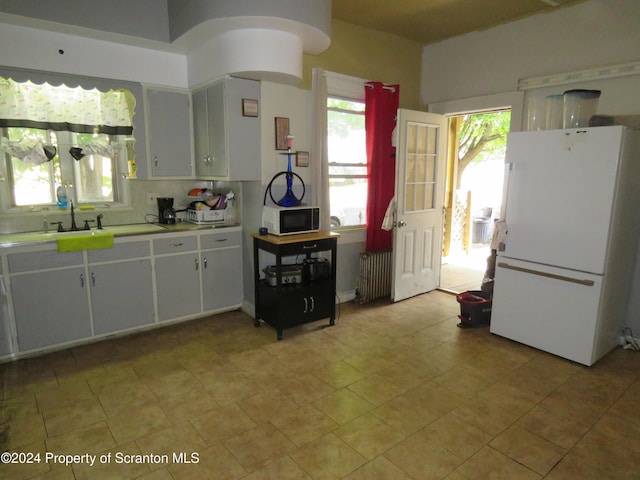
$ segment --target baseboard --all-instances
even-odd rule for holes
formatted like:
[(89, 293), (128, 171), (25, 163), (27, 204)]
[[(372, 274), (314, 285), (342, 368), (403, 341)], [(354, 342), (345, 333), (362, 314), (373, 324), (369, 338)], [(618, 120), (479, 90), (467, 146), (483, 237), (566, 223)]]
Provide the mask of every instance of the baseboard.
[(352, 290), (340, 292), (336, 292), (336, 302), (337, 304), (344, 303), (354, 300), (356, 297), (356, 290), (354, 289)]

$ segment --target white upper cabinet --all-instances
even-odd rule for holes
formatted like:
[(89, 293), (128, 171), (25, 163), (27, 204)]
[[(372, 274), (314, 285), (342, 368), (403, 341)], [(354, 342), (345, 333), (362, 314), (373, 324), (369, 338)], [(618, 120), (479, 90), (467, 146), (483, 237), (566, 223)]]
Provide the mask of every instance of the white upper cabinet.
[(193, 113), (196, 178), (238, 181), (261, 180), (260, 83), (257, 81), (231, 77), (227, 77), (222, 81), (193, 94)]
[(154, 88), (145, 88), (145, 112), (147, 136), (147, 165), (137, 165), (137, 177), (141, 179), (187, 178), (193, 178), (191, 126), (190, 93), (183, 91), (166, 90)]

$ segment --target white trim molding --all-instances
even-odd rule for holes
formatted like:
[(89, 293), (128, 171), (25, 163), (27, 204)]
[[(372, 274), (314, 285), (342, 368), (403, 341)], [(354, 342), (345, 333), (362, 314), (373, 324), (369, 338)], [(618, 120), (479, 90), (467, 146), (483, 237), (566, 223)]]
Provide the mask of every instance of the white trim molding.
[(640, 62), (607, 66), (597, 68), (546, 76), (525, 78), (518, 80), (518, 90), (527, 90), (552, 86), (570, 84), (583, 81), (587, 81), (611, 78), (616, 78), (634, 75), (640, 75)]

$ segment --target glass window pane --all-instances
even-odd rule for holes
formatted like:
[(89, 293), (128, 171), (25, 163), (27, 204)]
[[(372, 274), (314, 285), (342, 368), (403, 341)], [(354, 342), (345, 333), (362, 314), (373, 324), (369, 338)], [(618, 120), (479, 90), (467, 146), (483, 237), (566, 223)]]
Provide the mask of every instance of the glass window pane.
[(409, 154), (407, 154), (406, 165), (406, 181), (409, 182), (414, 182), (416, 181), (415, 170), (415, 165), (416, 159), (415, 155)]
[(425, 192), (426, 184), (421, 183), (415, 185), (416, 200), (415, 201), (415, 210), (425, 210)]
[(365, 123), (364, 114), (365, 106), (363, 102), (334, 98), (329, 98), (327, 104), (328, 108), (327, 121), (328, 132), (329, 186), (331, 227), (362, 225), (366, 224), (367, 183), (367, 165)]
[(415, 210), (414, 194), (414, 184), (406, 184), (405, 189), (405, 210), (406, 212), (410, 212)]
[(424, 126), (420, 126), (417, 133), (418, 136), (417, 141), (416, 151), (423, 154), (426, 153), (426, 147), (428, 131), (428, 127)]
[(406, 148), (407, 153), (416, 153), (416, 138), (417, 134), (416, 129), (416, 124), (407, 123), (407, 132), (406, 137), (407, 141)]
[(426, 159), (424, 155), (418, 155), (417, 158), (416, 171), (417, 169), (416, 176), (416, 181), (418, 181), (422, 182), (426, 181), (426, 164), (425, 166)]
[(437, 137), (438, 131), (437, 127), (427, 127), (429, 128), (429, 132), (426, 152), (427, 153), (436, 155)]
[(54, 203), (53, 193), (51, 187), (53, 174), (50, 162), (38, 165), (26, 163), (14, 157), (11, 160), (11, 165), (13, 176), (14, 205), (18, 206), (33, 205), (42, 205)]
[(76, 193), (78, 202), (82, 203), (91, 202), (111, 202), (114, 200), (113, 181), (113, 163), (111, 158), (95, 154), (86, 156), (76, 163), (77, 179)]
[(367, 179), (329, 179), (330, 191), (331, 219), (331, 227), (345, 226), (362, 225), (366, 223), (367, 187)]
[(328, 111), (328, 156), (331, 163), (358, 163), (367, 164), (366, 147), (366, 142), (364, 120), (364, 116), (359, 114), (349, 114), (341, 112)]
[[(39, 164), (29, 163), (15, 157), (11, 157), (10, 162), (11, 181), (13, 193), (13, 206), (54, 204), (55, 200), (53, 185), (60, 182), (60, 175), (58, 158), (57, 154), (51, 161)], [(57, 148), (55, 135), (48, 135), (48, 131), (29, 128), (10, 127), (6, 129), (9, 141), (16, 142), (28, 140), (40, 142), (44, 145), (52, 145)]]
[(426, 168), (426, 181), (430, 182), (434, 182), (435, 180), (435, 165), (436, 157), (434, 156), (429, 155), (426, 159), (427, 163)]
[(435, 205), (434, 198), (434, 189), (435, 185), (434, 183), (430, 183), (425, 185), (425, 201), (424, 208), (427, 209), (433, 209)]
[(114, 202), (115, 163), (109, 136), (103, 134), (99, 135), (78, 134), (75, 141), (80, 145), (87, 145), (97, 153), (88, 154), (74, 162), (76, 185), (76, 200), (81, 203), (94, 202)]

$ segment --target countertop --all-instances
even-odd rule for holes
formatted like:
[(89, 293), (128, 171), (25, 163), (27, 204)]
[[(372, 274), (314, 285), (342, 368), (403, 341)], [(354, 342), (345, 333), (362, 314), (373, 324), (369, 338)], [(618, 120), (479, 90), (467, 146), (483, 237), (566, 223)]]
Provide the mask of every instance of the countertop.
[(221, 225), (197, 224), (186, 222), (179, 222), (172, 225), (161, 225), (157, 223), (145, 223), (121, 225), (105, 225), (101, 231), (95, 228), (88, 230), (80, 230), (72, 232), (65, 232), (59, 233), (54, 230), (46, 233), (42, 231), (13, 233), (7, 234), (0, 234), (0, 248), (33, 245), (55, 241), (60, 237), (72, 235), (87, 235), (98, 232), (113, 233), (114, 237), (126, 237), (130, 236), (182, 232), (187, 232), (238, 227), (241, 225)]
[(320, 240), (333, 238), (337, 238), (341, 235), (335, 232), (325, 231), (319, 231), (315, 232), (312, 232), (279, 236), (271, 234), (262, 235), (254, 232), (253, 237), (270, 243), (278, 245), (303, 242), (308, 241)]

